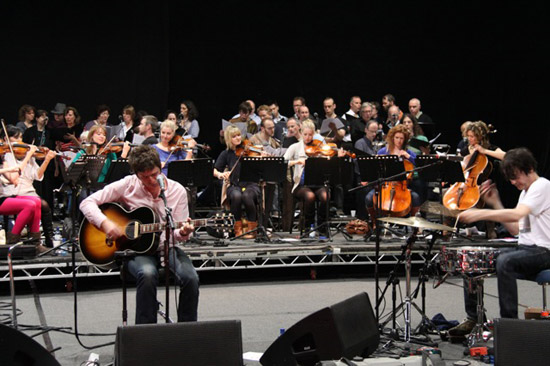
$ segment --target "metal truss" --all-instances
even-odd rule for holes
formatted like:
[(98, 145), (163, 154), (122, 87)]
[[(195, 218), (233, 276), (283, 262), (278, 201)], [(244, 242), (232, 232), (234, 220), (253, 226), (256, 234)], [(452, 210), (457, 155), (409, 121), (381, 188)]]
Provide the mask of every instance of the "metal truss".
[[(374, 244), (344, 244), (286, 245), (238, 245), (223, 247), (202, 246), (198, 247), (183, 247), (198, 271), (221, 271), (269, 268), (308, 267), (331, 266), (344, 266), (355, 265), (374, 266), (376, 259)], [(71, 278), (73, 270), (72, 262), (70, 257), (44, 257), (39, 260), (14, 261), (13, 269), (14, 275), (14, 280), (65, 279)], [(89, 277), (119, 276), (119, 268), (105, 268), (86, 262), (79, 254), (75, 264), (76, 277)], [(379, 256), (379, 264), (383, 266), (397, 263), (401, 254), (398, 245), (382, 247)], [(0, 264), (0, 282), (9, 282), (9, 267), (3, 260)], [(427, 257), (422, 250), (415, 250), (413, 254), (413, 264), (422, 264)]]

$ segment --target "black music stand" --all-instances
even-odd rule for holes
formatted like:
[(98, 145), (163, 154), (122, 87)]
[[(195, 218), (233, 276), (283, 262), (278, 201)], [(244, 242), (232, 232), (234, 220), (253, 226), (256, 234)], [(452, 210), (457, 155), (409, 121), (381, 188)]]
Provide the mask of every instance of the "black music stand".
[[(329, 205), (331, 194), (330, 186), (340, 184), (344, 185), (350, 183), (352, 179), (353, 167), (351, 161), (347, 158), (332, 157), (328, 158), (322, 157), (311, 157), (307, 159), (304, 169), (304, 185), (309, 187), (322, 186), (327, 190), (327, 201), (325, 213), (326, 220), (323, 224), (315, 226), (313, 229), (307, 229), (300, 237), (305, 238), (312, 232), (324, 226), (327, 228), (327, 239), (332, 242), (331, 227), (331, 222), (329, 212)], [(350, 235), (338, 227), (335, 229), (344, 236), (348, 240), (353, 239)]]
[(172, 161), (168, 166), (168, 178), (177, 181), (185, 187), (189, 189), (190, 194), (189, 205), (189, 211), (190, 217), (195, 218), (195, 208), (197, 192), (197, 188), (207, 186), (212, 182), (213, 178), (214, 160), (210, 158), (200, 158), (202, 159), (180, 160)]
[(266, 182), (281, 183), (286, 179), (287, 165), (283, 157), (265, 157), (261, 158), (249, 157), (242, 158), (239, 181), (254, 182), (259, 184), (261, 191), (259, 200), (258, 225), (255, 229), (248, 231), (237, 237), (229, 239), (234, 240), (253, 232), (257, 232), (255, 242), (272, 242), (268, 235), (263, 223), (265, 186)]
[(109, 168), (105, 177), (104, 183), (107, 184), (112, 183), (132, 174), (129, 164), (127, 159), (118, 158), (117, 160), (111, 162)]

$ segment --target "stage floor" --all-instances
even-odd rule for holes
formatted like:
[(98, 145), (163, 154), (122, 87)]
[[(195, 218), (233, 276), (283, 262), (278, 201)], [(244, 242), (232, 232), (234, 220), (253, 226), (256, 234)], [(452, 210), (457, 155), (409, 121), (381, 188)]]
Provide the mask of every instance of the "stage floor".
[[(374, 263), (379, 259), (380, 291), (385, 287), (388, 274), (400, 259), (403, 245), (409, 232), (401, 232), (402, 237), (391, 236), (383, 238), (377, 251), (375, 242), (360, 236), (348, 238), (339, 233), (328, 240), (309, 239), (301, 240), (298, 234), (276, 233), (271, 242), (244, 240), (216, 240), (202, 232), (195, 241), (182, 246), (203, 278), (199, 307), (199, 321), (238, 319), (242, 322), (243, 351), (262, 353), (276, 340), (281, 329), (287, 329), (304, 317), (322, 308), (344, 300), (365, 291), (374, 305), (375, 299)], [(80, 283), (77, 301), (77, 321), (75, 325), (74, 296), (69, 290), (73, 287), (71, 256), (63, 253), (53, 256), (14, 259), (15, 296), (19, 329), (29, 336), (38, 333), (37, 327), (67, 328), (71, 332), (78, 328), (82, 345), (74, 335), (58, 331), (52, 331), (36, 337), (37, 341), (51, 350), (60, 347), (54, 354), (62, 365), (78, 365), (87, 360), (91, 352), (99, 354), (101, 366), (114, 361), (114, 346), (110, 345), (91, 350), (85, 347), (114, 342), (116, 327), (122, 324), (122, 294), (118, 270), (101, 268), (87, 263), (80, 253), (76, 253), (77, 283)], [(463, 321), (462, 280), (459, 276), (451, 276), (437, 288), (432, 288), (438, 276), (433, 275), (427, 284), (426, 314), (430, 319), (439, 312), (449, 320)], [(480, 235), (472, 241), (462, 237), (454, 237), (447, 241), (437, 239), (430, 254), (426, 253), (430, 237), (420, 238), (413, 243), (412, 261), (414, 273), (411, 284), (414, 291), (418, 283), (417, 274), (423, 263), (438, 254), (442, 246), (510, 246), (504, 242), (489, 242)], [(7, 261), (1, 260), (0, 297), (4, 324), (11, 324), (12, 311)], [(542, 303), (540, 286), (530, 281), (520, 281), (520, 315), (527, 306), (540, 307)], [(464, 358), (462, 345), (441, 341), (437, 335), (431, 336), (441, 350), (447, 365)], [(485, 305), (490, 319), (498, 317), (496, 279), (489, 277), (486, 281)], [(135, 291), (133, 282), (128, 291), (128, 324), (134, 324)], [(388, 288), (380, 308), (381, 321), (391, 313), (391, 288)], [(405, 279), (400, 277), (397, 294), (401, 303), (405, 295)], [(170, 294), (170, 314), (175, 317), (175, 291), (172, 286)], [(412, 324), (415, 328), (422, 316), (413, 309)], [(163, 286), (156, 297), (164, 303), (165, 293)], [(404, 314), (399, 314), (397, 321), (400, 326), (404, 326)], [(403, 264), (397, 266), (397, 273), (402, 276), (405, 268)], [(245, 360), (245, 365), (260, 365), (255, 361)], [(419, 296), (415, 301), (420, 307), (421, 301)], [(474, 366), (476, 361), (467, 357)], [(104, 334), (88, 336), (81, 334)]]
[[(335, 279), (325, 271), (327, 279), (318, 275), (316, 280), (309, 279), (284, 281), (274, 278), (250, 282), (206, 284), (201, 287), (199, 321), (238, 319), (242, 322), (243, 352), (264, 352), (278, 336), (281, 328), (287, 329), (301, 319), (322, 308), (344, 300), (365, 291), (374, 304), (375, 284), (373, 278), (345, 278)], [(81, 334), (102, 333), (106, 336), (80, 336), (84, 346), (80, 345), (74, 335), (53, 331), (49, 333), (51, 348), (62, 347), (54, 353), (61, 365), (78, 365), (87, 360), (90, 352), (99, 353), (101, 366), (113, 362), (114, 346), (107, 346), (92, 350), (83, 348), (114, 341), (116, 327), (122, 324), (122, 293), (119, 287), (107, 286), (102, 289), (79, 291), (77, 301), (77, 327)], [(41, 326), (75, 328), (73, 293), (63, 292), (42, 293), (42, 281), (34, 281), (36, 288), (36, 296), (31, 293), (18, 294), (16, 282), (16, 305), (19, 314), (17, 318), (20, 329)], [(450, 277), (440, 287), (433, 289), (433, 279), (427, 284), (426, 315), (430, 318), (441, 312), (446, 319), (461, 321), (464, 317), (462, 298), (462, 280), (458, 277)], [(527, 281), (519, 281), (520, 315), (529, 306), (541, 306), (541, 289), (537, 284)], [(444, 343), (436, 336), (431, 337), (437, 343), (448, 366), (458, 359), (466, 359), (475, 365), (476, 361), (462, 355), (463, 347), (459, 344)], [(498, 317), (498, 303), (495, 278), (487, 278), (485, 304), (489, 318)], [(9, 293), (3, 293), (0, 298), (4, 323), (10, 323), (11, 303)], [(129, 288), (128, 293), (129, 324), (133, 324), (135, 304), (135, 288)], [(391, 308), (391, 288), (380, 310), (385, 316)], [(170, 294), (170, 314), (175, 315), (175, 292), (172, 287)], [(413, 310), (412, 323), (414, 327), (421, 319), (418, 312)], [(399, 295), (403, 296), (405, 289), (404, 279), (400, 277)], [(34, 339), (46, 346), (45, 335), (39, 335)], [(158, 299), (164, 302), (165, 294), (163, 287), (158, 294)], [(36, 334), (38, 330), (23, 331), (28, 335)], [(398, 324), (404, 325), (403, 315), (398, 317)], [(244, 361), (248, 365), (260, 365), (253, 361)], [(413, 290), (418, 281), (414, 276), (412, 282)], [(386, 278), (381, 278), (380, 287), (385, 285)], [(331, 267), (331, 271), (338, 271), (339, 267)], [(422, 301), (418, 298), (414, 301), (420, 305)]]

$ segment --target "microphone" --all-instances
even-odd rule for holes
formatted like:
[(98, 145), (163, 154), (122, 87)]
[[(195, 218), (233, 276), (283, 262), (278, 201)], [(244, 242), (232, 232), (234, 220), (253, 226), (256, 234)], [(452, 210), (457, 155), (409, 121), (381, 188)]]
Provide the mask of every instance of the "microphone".
[(161, 192), (162, 194), (165, 190), (165, 182), (164, 178), (162, 174), (159, 174), (156, 178), (161, 190)]
[(122, 115), (119, 115), (118, 117), (120, 121), (120, 122), (124, 122), (124, 120)]

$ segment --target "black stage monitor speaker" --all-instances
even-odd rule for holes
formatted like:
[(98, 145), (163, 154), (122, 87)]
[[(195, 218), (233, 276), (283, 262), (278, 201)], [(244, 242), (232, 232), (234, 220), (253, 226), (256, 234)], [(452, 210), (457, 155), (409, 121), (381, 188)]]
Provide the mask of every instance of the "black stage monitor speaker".
[(0, 324), (0, 364), (7, 366), (24, 366), (29, 365), (60, 366), (56, 359), (41, 345), (31, 338), (24, 334), (10, 327)]
[(380, 339), (378, 328), (369, 298), (366, 293), (361, 293), (344, 301), (318, 311), (308, 316), (295, 324), (284, 333), (269, 347), (260, 360), (261, 364), (265, 366), (293, 366), (298, 365), (303, 366), (314, 365), (321, 360), (334, 360), (343, 357), (351, 358), (358, 355), (368, 355), (375, 351), (378, 346)]
[(212, 366), (224, 365), (231, 366), (243, 366), (242, 351), (242, 345), (241, 324), (239, 320), (228, 320), (226, 321), (211, 321), (164, 324), (153, 324), (118, 327), (115, 346), (115, 366), (166, 366), (179, 365)]
[(502, 366), (515, 366), (520, 365), (539, 366), (548, 366), (550, 363), (550, 349), (547, 342), (550, 338), (550, 322), (542, 320), (496, 319), (495, 322), (494, 347), (495, 359), (495, 365)]

